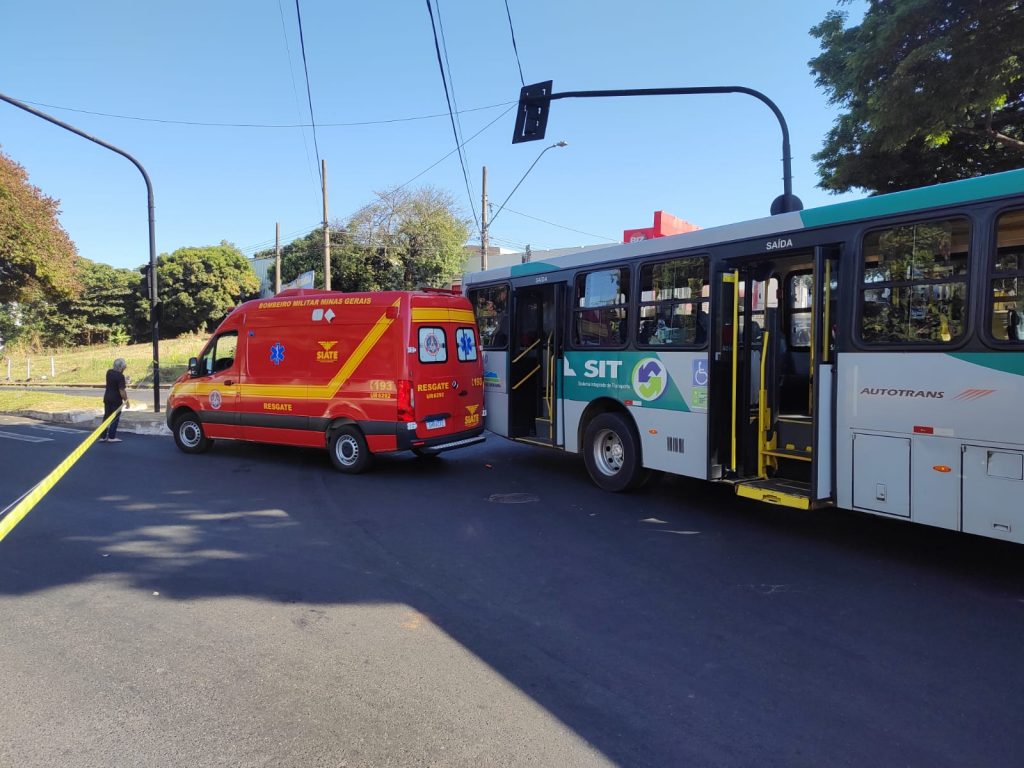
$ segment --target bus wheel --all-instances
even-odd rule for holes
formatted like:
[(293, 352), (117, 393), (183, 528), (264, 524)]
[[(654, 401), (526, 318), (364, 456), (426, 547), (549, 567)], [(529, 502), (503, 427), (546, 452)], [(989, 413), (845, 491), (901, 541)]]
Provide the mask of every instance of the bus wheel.
[(370, 460), (370, 454), (364, 437), (359, 429), (352, 425), (346, 425), (334, 431), (329, 439), (329, 452), (334, 467), (339, 471), (350, 474), (357, 474), (366, 469)]
[(597, 416), (588, 424), (584, 438), (584, 459), (589, 475), (596, 485), (607, 491), (620, 492), (635, 487), (644, 476), (640, 460), (639, 442), (629, 421), (618, 413), (605, 413)]
[(187, 412), (175, 420), (173, 434), (176, 445), (181, 451), (191, 454), (197, 454), (202, 453), (209, 449), (213, 441), (205, 436), (200, 420), (193, 412)]

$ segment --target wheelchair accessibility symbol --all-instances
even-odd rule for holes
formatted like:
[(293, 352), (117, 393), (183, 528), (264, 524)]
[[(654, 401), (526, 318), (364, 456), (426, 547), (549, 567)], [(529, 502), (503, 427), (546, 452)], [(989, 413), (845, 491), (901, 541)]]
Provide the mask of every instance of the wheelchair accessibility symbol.
[(709, 380), (708, 361), (704, 359), (697, 359), (692, 361), (692, 385), (699, 387), (707, 386)]

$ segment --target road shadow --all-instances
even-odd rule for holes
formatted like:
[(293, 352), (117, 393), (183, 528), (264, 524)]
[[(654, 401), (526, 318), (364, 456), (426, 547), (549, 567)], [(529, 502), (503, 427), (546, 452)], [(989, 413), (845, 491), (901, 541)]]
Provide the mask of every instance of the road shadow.
[[(845, 512), (805, 512), (739, 500), (729, 488), (672, 476), (636, 494), (608, 495), (591, 486), (579, 457), (491, 438), (483, 445), (438, 458), (384, 457), (366, 474), (346, 477), (331, 470), (324, 451), (219, 442), (205, 456), (182, 456), (168, 439), (136, 438), (118, 455), (93, 450), (2, 546), (0, 594), (22, 595), (113, 574), (136, 588), (181, 601), (242, 596), (294, 605), (401, 604), (418, 611), (615, 763), (627, 766), (740, 765), (883, 765), (975, 764), (982, 748), (987, 766), (1021, 764), (1018, 743), (997, 735), (1012, 732), (1024, 679), (1016, 648), (1024, 620), (1024, 576), (1019, 547)], [(931, 691), (929, 717), (921, 716), (921, 690)], [(127, 454), (137, 464), (130, 475), (122, 471)]]

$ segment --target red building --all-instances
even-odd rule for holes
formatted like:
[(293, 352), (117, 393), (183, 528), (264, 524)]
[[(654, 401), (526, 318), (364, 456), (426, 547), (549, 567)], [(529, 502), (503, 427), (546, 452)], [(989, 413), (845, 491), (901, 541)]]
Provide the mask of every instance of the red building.
[(655, 211), (654, 216), (654, 223), (653, 227), (625, 230), (623, 234), (623, 242), (627, 243), (668, 236), (698, 230), (699, 227), (662, 211)]

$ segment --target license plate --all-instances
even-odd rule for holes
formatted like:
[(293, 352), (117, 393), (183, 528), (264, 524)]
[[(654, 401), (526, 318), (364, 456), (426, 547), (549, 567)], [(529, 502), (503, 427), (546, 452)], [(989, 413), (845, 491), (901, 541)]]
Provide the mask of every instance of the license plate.
[(445, 419), (426, 420), (426, 429), (439, 429), (445, 427), (446, 423)]

